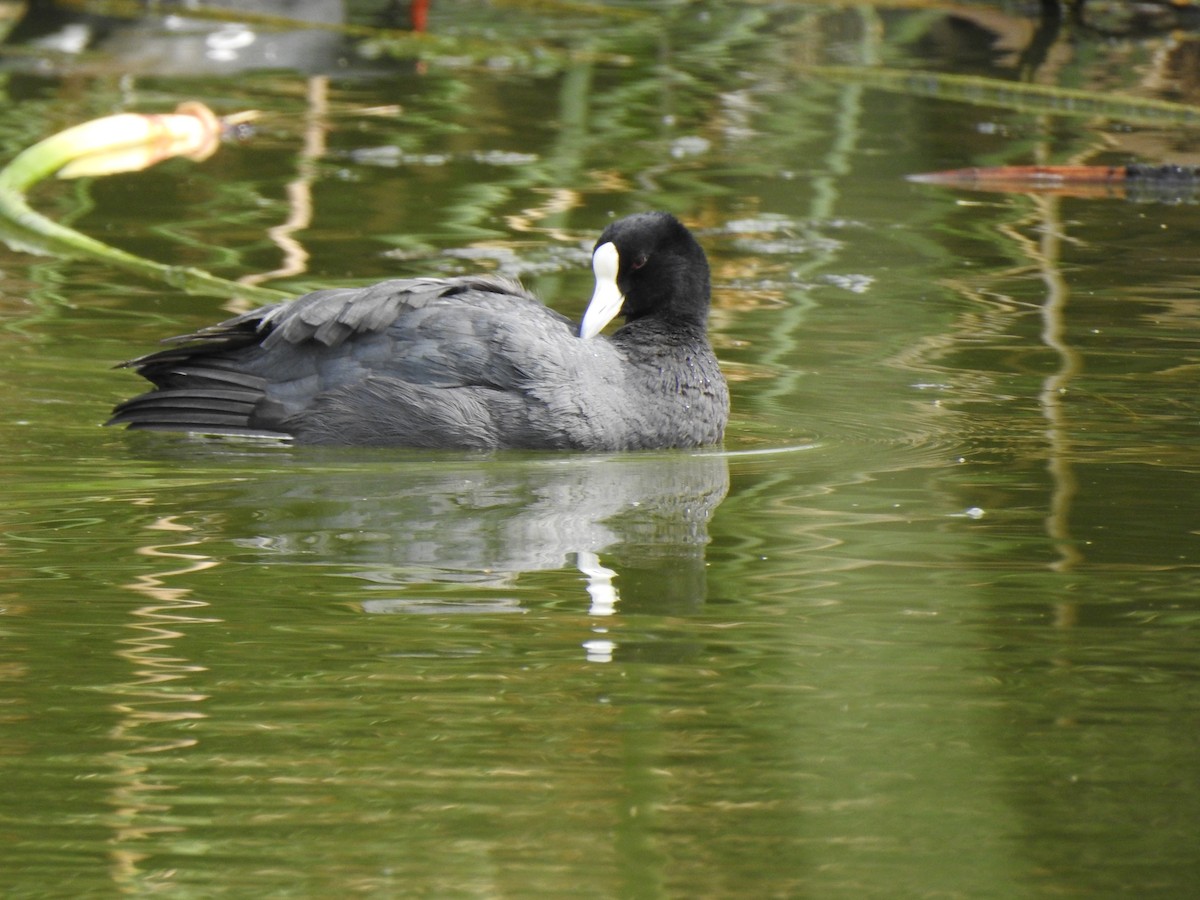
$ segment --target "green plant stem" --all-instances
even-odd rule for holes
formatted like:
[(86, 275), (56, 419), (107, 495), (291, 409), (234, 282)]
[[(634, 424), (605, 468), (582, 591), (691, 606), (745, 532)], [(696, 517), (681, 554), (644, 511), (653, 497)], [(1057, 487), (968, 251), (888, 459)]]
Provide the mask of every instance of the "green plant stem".
[(11, 246), (22, 251), (46, 254), (90, 257), (186, 291), (263, 302), (275, 302), (293, 298), (291, 294), (267, 288), (241, 284), (218, 277), (197, 268), (164, 265), (113, 247), (45, 217), (30, 207), (26, 199), (27, 190), (79, 155), (76, 129), (68, 129), (44, 140), (20, 153), (0, 173), (0, 233)]
[(1011, 109), (1023, 112), (1082, 117), (1115, 119), (1134, 123), (1191, 125), (1200, 124), (1200, 107), (1153, 98), (1142, 98), (1045, 85), (1008, 81), (978, 76), (954, 75), (920, 70), (908, 70), (880, 67), (804, 66), (804, 72), (812, 77), (859, 84), (913, 96), (922, 96)]

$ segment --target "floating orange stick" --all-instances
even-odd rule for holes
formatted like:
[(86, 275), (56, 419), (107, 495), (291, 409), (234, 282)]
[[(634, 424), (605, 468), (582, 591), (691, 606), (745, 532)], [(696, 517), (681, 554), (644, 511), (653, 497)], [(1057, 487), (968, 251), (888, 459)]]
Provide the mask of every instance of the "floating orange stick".
[(913, 182), (999, 192), (1033, 192), (1063, 196), (1090, 197), (1122, 197), (1133, 194), (1146, 199), (1176, 199), (1200, 193), (1200, 168), (1174, 165), (1151, 166), (1132, 164), (1120, 166), (1069, 165), (1065, 166), (1008, 166), (955, 169), (907, 176)]

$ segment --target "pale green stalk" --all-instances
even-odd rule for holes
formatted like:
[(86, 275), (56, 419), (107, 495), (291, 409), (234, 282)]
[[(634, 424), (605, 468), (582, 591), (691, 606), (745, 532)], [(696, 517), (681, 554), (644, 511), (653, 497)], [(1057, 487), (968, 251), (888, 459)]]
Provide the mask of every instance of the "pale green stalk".
[(106, 120), (97, 120), (62, 131), (23, 151), (0, 172), (0, 218), (5, 226), (3, 237), (13, 248), (29, 252), (90, 257), (156, 280), (185, 291), (263, 302), (276, 302), (293, 296), (280, 291), (233, 282), (192, 267), (167, 266), (118, 249), (44, 217), (29, 206), (25, 194), (32, 186), (76, 159), (111, 147), (111, 142), (118, 139), (111, 128), (97, 125)]

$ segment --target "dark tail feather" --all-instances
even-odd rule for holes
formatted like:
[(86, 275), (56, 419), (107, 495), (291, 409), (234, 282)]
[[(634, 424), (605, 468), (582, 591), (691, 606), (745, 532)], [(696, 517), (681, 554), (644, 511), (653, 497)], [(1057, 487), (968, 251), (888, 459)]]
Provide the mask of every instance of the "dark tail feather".
[(227, 361), (217, 356), (206, 358), (196, 363), (194, 353), (185, 356), (182, 352), (169, 350), (121, 364), (118, 368), (133, 368), (141, 375), (160, 388), (171, 389), (183, 384), (191, 386), (210, 384), (215, 387), (234, 387), (256, 392), (261, 396), (266, 390), (266, 380), (259, 376), (251, 375), (238, 369), (236, 360)]
[(287, 436), (282, 433), (255, 424), (256, 412), (265, 396), (259, 391), (205, 387), (194, 387), (185, 389), (160, 389), (137, 396), (117, 406), (106, 425), (127, 425), (130, 429), (184, 431), (218, 434), (245, 434)]

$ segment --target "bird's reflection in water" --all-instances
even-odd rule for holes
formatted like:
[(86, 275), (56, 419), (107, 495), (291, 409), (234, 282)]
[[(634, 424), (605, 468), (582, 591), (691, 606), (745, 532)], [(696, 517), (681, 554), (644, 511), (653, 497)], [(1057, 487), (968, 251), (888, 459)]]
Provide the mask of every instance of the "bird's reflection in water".
[[(595, 616), (638, 610), (667, 614), (695, 609), (705, 599), (705, 556), (709, 519), (728, 491), (728, 462), (718, 453), (676, 453), (459, 458), (330, 471), (324, 467), (290, 472), (282, 488), (270, 478), (258, 484), (279, 489), (268, 498), (253, 488), (241, 500), (256, 505), (255, 534), (235, 539), (240, 546), (266, 556), (266, 561), (332, 566), (358, 579), (374, 595), (361, 604), (370, 613), (448, 613), (521, 611), (521, 602), (505, 594), (523, 573), (553, 571), (575, 566), (581, 574), (581, 599)], [(449, 584), (476, 589), (461, 595), (428, 589)]]

